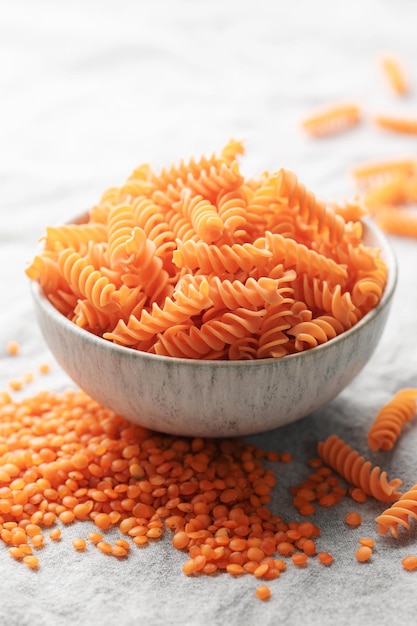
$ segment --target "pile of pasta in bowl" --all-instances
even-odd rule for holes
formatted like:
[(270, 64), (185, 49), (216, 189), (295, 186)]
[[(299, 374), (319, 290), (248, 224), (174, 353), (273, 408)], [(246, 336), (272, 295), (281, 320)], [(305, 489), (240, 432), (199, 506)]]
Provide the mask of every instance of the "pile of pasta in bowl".
[[(294, 173), (283, 168), (251, 178), (242, 175), (239, 160), (244, 151), (242, 142), (232, 140), (212, 156), (178, 162), (157, 172), (148, 164), (138, 166), (121, 186), (109, 188), (89, 211), (70, 223), (46, 228), (41, 248), (25, 271), (37, 288), (43, 307), (48, 306), (49, 323), (43, 323), (39, 305), (37, 311), (46, 340), (69, 375), (93, 397), (133, 419), (167, 430), (166, 421), (159, 425), (156, 414), (170, 412), (169, 431), (179, 434), (178, 417), (200, 410), (201, 421), (228, 419), (227, 433), (237, 433), (241, 414), (247, 412), (249, 422), (260, 403), (254, 390), (254, 368), (248, 375), (254, 401), (236, 408), (231, 418), (230, 406), (234, 397), (238, 405), (246, 400), (241, 392), (244, 363), (265, 363), (266, 370), (259, 373), (266, 428), (277, 425), (276, 404), (280, 397), (280, 424), (299, 418), (333, 396), (355, 376), (369, 357), (378, 340), (386, 315), (395, 283), (395, 266), (381, 234), (364, 217), (361, 207), (354, 203), (330, 204), (320, 200), (299, 181)], [(336, 369), (329, 389), (315, 381), (301, 409), (294, 411), (295, 395), (286, 391), (288, 409), (284, 408), (277, 378), (306, 376), (296, 363), (297, 373), (278, 374), (275, 365), (318, 350), (361, 327), (363, 320), (382, 308), (382, 315), (366, 352), (356, 349), (353, 365), (342, 374)], [(123, 391), (124, 401), (116, 407), (111, 392), (102, 390), (104, 358), (96, 360), (101, 382), (87, 375), (80, 363), (86, 360), (86, 344), (111, 355), (108, 376), (114, 375), (114, 362), (130, 361), (125, 377), (136, 381)], [(165, 369), (167, 377), (144, 408), (143, 397), (151, 392), (145, 381), (152, 367)], [(82, 342), (78, 363), (69, 364), (76, 345), (72, 341), (56, 350), (57, 338), (64, 331), (75, 334), (79, 329)], [(200, 401), (188, 408), (180, 403), (178, 389), (185, 385), (199, 388)], [(197, 369), (203, 377), (202, 363), (214, 368), (203, 381), (195, 378)], [(176, 396), (168, 398), (175, 362)], [(147, 374), (137, 373), (142, 364), (146, 354)], [(51, 337), (52, 318), (61, 328)], [(340, 360), (347, 358), (339, 344), (336, 357)], [(213, 389), (213, 378), (219, 377), (220, 389)], [(159, 370), (154, 370), (153, 377), (164, 380)], [(205, 395), (211, 410), (203, 411)], [(239, 367), (232, 375), (231, 363)], [(199, 434), (215, 430), (202, 428)], [(243, 432), (256, 428), (246, 425)], [(89, 355), (90, 368), (95, 356)], [(229, 370), (218, 370), (222, 363)], [(185, 384), (180, 376), (184, 367)], [(225, 435), (224, 427), (215, 431)], [(192, 375), (189, 364), (195, 363)]]

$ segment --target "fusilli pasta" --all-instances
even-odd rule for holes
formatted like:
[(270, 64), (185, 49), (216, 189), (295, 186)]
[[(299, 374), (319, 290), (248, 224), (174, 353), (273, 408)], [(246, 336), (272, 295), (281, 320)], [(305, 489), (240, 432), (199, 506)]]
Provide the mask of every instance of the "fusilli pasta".
[(417, 483), (406, 492), (395, 502), (378, 516), (375, 518), (378, 526), (378, 532), (381, 534), (385, 534), (390, 531), (393, 537), (397, 538), (399, 527), (403, 527), (408, 531), (410, 528), (409, 518), (417, 519)]
[(399, 479), (395, 479), (388, 481), (386, 472), (381, 470), (380, 466), (374, 466), (373, 465), (336, 435), (331, 435), (323, 442), (319, 442), (318, 447), (318, 452), (323, 461), (340, 474), (348, 482), (357, 487), (359, 487), (367, 494), (382, 502), (391, 502), (397, 500), (402, 494), (396, 490), (403, 482)]
[(39, 282), (46, 296), (58, 310), (79, 326), (122, 346), (165, 355), (207, 359), (276, 358), (307, 349), (331, 339), (356, 323), (380, 301), (387, 281), (386, 268), (379, 251), (363, 244), (362, 209), (352, 203), (344, 209), (319, 200), (299, 182), (294, 173), (284, 169), (271, 173), (264, 171), (256, 178), (244, 178), (237, 159), (243, 151), (243, 143), (232, 140), (217, 154), (181, 162), (156, 172), (146, 163), (138, 166), (121, 186), (108, 188), (83, 219), (73, 224), (47, 228), (42, 250), (25, 270), (28, 277)]
[(417, 389), (413, 388), (407, 388), (399, 391), (379, 410), (368, 432), (368, 445), (373, 450), (391, 450), (395, 444), (400, 434), (405, 423), (409, 421), (414, 415), (417, 409)]

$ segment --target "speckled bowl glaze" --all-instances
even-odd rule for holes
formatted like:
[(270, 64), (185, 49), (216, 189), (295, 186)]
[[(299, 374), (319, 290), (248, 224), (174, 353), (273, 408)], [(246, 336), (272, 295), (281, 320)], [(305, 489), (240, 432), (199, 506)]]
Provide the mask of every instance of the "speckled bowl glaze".
[(43, 294), (37, 283), (31, 283), (36, 316), (46, 342), (57, 361), (74, 382), (94, 399), (131, 421), (154, 430), (183, 436), (228, 437), (242, 436), (270, 430), (300, 419), (327, 403), (343, 390), (359, 373), (374, 352), (385, 326), (397, 281), (396, 259), (383, 233), (368, 221), (365, 227), (365, 239), (368, 244), (382, 249), (383, 257), (389, 268), (388, 282), (380, 304), (352, 328), (327, 343), (307, 351), (281, 358), (237, 361), (213, 361), (182, 359), (149, 354), (116, 345), (79, 328), (56, 310)]

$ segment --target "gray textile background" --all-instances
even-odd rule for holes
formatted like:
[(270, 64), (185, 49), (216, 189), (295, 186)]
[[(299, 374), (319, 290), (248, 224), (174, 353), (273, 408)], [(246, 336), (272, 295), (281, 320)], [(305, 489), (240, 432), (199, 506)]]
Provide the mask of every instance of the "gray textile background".
[[(241, 168), (250, 175), (286, 166), (320, 196), (338, 200), (353, 196), (355, 189), (347, 171), (354, 163), (374, 159), (416, 155), (416, 138), (382, 133), (369, 121), (372, 113), (395, 112), (417, 116), (417, 4), (411, 0), (354, 0), (343, 4), (329, 0), (284, 2), (280, 0), (194, 0), (112, 1), (74, 0), (68, 3), (16, 0), (0, 6), (0, 298), (0, 390), (10, 380), (46, 361), (53, 367), (48, 378), (39, 377), (21, 393), (32, 395), (41, 388), (60, 389), (70, 382), (54, 363), (35, 324), (28, 284), (23, 272), (46, 225), (63, 222), (93, 204), (108, 186), (120, 184), (136, 165), (146, 160), (156, 168), (181, 158), (219, 150), (230, 137), (245, 138), (248, 151)], [(377, 536), (374, 518), (384, 507), (371, 500), (360, 507), (347, 498), (336, 508), (321, 511), (315, 519), (323, 530), (318, 546), (335, 554), (334, 566), (326, 568), (314, 561), (302, 571), (291, 568), (270, 584), (273, 596), (267, 604), (254, 599), (255, 580), (252, 576), (187, 578), (180, 570), (186, 556), (171, 548), (169, 537), (118, 562), (95, 551), (83, 556), (72, 549), (70, 538), (87, 533), (86, 525), (68, 527), (61, 542), (44, 548), (39, 571), (33, 572), (13, 561), (0, 544), (0, 624), (6, 626), (133, 625), (211, 626), (224, 625), (338, 625), (410, 623), (416, 614), (417, 574), (402, 570), (401, 557), (417, 553), (416, 528), (396, 540)], [(287, 488), (305, 476), (317, 442), (334, 432), (388, 471), (389, 477), (402, 477), (406, 489), (417, 483), (417, 423), (408, 423), (393, 453), (370, 454), (366, 444), (367, 431), (379, 407), (400, 387), (417, 386), (417, 272), (417, 241), (390, 237), (399, 262), (399, 285), (388, 324), (375, 355), (355, 381), (327, 407), (288, 427), (249, 438), (264, 449), (291, 452), (295, 461), (279, 468), (272, 510), (292, 520), (296, 517)], [(322, 141), (310, 141), (299, 131), (299, 118), (317, 106), (341, 99), (362, 104), (366, 115), (363, 124), (352, 132)], [(397, 53), (406, 64), (415, 91), (408, 99), (399, 101), (386, 88), (375, 59), (385, 49)], [(377, 538), (372, 562), (360, 566), (353, 557), (360, 536)], [(343, 516), (351, 509), (360, 509), (364, 522), (359, 529), (346, 529)], [(21, 342), (20, 357), (8, 357), (4, 346), (10, 338)]]

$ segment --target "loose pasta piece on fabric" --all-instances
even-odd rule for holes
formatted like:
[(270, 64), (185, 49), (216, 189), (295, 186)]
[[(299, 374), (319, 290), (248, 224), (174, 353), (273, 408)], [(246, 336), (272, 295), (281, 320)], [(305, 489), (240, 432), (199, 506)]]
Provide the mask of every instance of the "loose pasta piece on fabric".
[(407, 183), (408, 179), (408, 175), (394, 175), (392, 178), (378, 185), (373, 186), (368, 189), (364, 195), (363, 200), (365, 206), (371, 214), (375, 215), (381, 207), (392, 205), (398, 205), (408, 201), (408, 189), (409, 187)]
[(391, 450), (394, 446), (406, 422), (410, 421), (415, 414), (417, 409), (417, 389), (413, 388), (407, 388), (399, 391), (379, 410), (368, 432), (368, 445), (373, 450)]
[(374, 519), (376, 520), (379, 534), (387, 534), (389, 531), (394, 538), (398, 538), (398, 533), (400, 526), (409, 531), (410, 527), (410, 518), (417, 521), (417, 483), (395, 501), (390, 507), (386, 509)]
[(365, 188), (388, 181), (394, 176), (407, 176), (415, 174), (417, 170), (417, 159), (407, 157), (401, 158), (366, 162), (358, 164), (351, 169), (351, 174), (359, 187)]
[(397, 500), (402, 494), (396, 490), (403, 482), (399, 479), (394, 479), (388, 481), (386, 472), (381, 470), (380, 466), (372, 466), (372, 463), (361, 456), (340, 438), (336, 435), (331, 435), (323, 442), (319, 442), (318, 447), (318, 453), (325, 463), (335, 470), (348, 482), (357, 487), (360, 487), (367, 495), (372, 496), (376, 499), (383, 502), (391, 502)]
[(409, 91), (409, 84), (403, 64), (399, 59), (390, 54), (380, 57), (380, 65), (388, 85), (393, 92), (399, 95), (406, 95)]
[(375, 217), (375, 221), (381, 229), (390, 234), (404, 237), (417, 238), (417, 214), (406, 209), (402, 209), (397, 207), (383, 207), (377, 214)]
[(373, 118), (374, 123), (383, 130), (396, 133), (410, 135), (417, 135), (417, 118), (391, 115), (378, 115)]
[(303, 130), (313, 137), (325, 137), (343, 132), (359, 124), (362, 116), (361, 108), (357, 104), (344, 103), (327, 106), (309, 115), (302, 120), (301, 125)]

